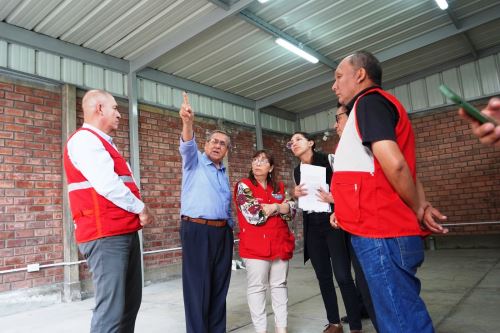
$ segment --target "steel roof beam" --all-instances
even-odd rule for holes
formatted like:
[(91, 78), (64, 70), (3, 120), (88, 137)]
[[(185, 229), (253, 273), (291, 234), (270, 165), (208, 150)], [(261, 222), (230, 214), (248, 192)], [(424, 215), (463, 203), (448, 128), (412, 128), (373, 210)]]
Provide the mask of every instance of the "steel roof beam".
[[(461, 34), (465, 42), (466, 43), (475, 59), (479, 58), (478, 57), (477, 51), (473, 43), (466, 32), (462, 32)], [(452, 11), (449, 8), (445, 10), (448, 16), (456, 28), (456, 29), (460, 29), (460, 24), (458, 20)]]
[(213, 3), (221, 8), (225, 10), (229, 10), (230, 9), (230, 5), (220, 0), (208, 0), (208, 1)]
[(2, 22), (0, 22), (0, 38), (12, 43), (19, 44), (62, 56), (92, 64), (108, 69), (124, 73), (129, 73), (129, 61), (107, 55), (96, 51), (63, 41), (58, 39)]
[(238, 15), (247, 22), (270, 34), (275, 37), (284, 39), (298, 47), (317, 58), (320, 62), (331, 68), (336, 68), (337, 63), (324, 55), (313, 49), (304, 45), (299, 41), (276, 27), (265, 21), (259, 17), (247, 10), (242, 10)]
[[(430, 32), (394, 46), (374, 55), (382, 62), (395, 58), (404, 54), (429, 45), (444, 39), (457, 35), (484, 24), (500, 18), (500, 3), (486, 10), (473, 15), (459, 22), (460, 29), (456, 27), (453, 23), (442, 27)], [(257, 106), (260, 108), (265, 107), (294, 96), (332, 81), (333, 79), (332, 73), (320, 75), (314, 78), (296, 85), (272, 95), (266, 97), (257, 101)]]
[(333, 73), (329, 72), (308, 80), (272, 95), (256, 101), (257, 107), (262, 108), (294, 96), (301, 93), (317, 87), (329, 82), (333, 81)]
[(280, 118), (288, 120), (295, 121), (297, 117), (297, 114), (283, 109), (272, 106), (268, 106), (268, 107), (261, 109), (261, 112), (267, 114), (279, 117)]
[(254, 100), (250, 99), (215, 88), (196, 82), (149, 68), (147, 68), (137, 73), (137, 76), (153, 81), (164, 84), (168, 86), (180, 89), (221, 100), (230, 103), (239, 105), (248, 108), (253, 109), (257, 106)]
[(217, 8), (208, 15), (204, 16), (189, 23), (192, 28), (188, 32), (183, 26), (179, 27), (155, 43), (158, 46), (148, 51), (137, 58), (130, 61), (130, 69), (132, 72), (139, 71), (158, 59), (171, 50), (195, 36), (226, 18), (242, 10), (253, 2), (253, 0), (241, 0), (231, 6), (226, 10), (221, 7)]
[(337, 105), (337, 100), (335, 96), (335, 100), (326, 102), (319, 105), (315, 107), (308, 109), (304, 111), (299, 113), (299, 119), (302, 119), (312, 115), (326, 111), (335, 108)]

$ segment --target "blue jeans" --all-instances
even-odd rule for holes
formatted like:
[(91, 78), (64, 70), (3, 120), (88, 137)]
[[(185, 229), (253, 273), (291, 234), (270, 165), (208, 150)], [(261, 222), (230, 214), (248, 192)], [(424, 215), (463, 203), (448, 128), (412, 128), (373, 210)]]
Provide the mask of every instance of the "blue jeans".
[(421, 333), (434, 332), (433, 324), (425, 305), (419, 294), (421, 287), (420, 281), (416, 276), (417, 269), (422, 263), (424, 259), (423, 240), (418, 236), (401, 237), (384, 239), (378, 238), (368, 238), (352, 235), (351, 241), (367, 281), (374, 307), (377, 320), (377, 325), (380, 333)]

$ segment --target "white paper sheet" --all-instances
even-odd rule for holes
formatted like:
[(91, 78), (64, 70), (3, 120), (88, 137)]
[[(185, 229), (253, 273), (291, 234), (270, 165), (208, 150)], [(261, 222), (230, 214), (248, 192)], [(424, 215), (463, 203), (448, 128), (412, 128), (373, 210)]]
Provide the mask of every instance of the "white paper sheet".
[(315, 166), (308, 164), (301, 164), (300, 168), (301, 174), (301, 184), (304, 184), (304, 188), (306, 189), (308, 194), (298, 198), (298, 204), (299, 208), (305, 211), (322, 212), (331, 212), (330, 208), (330, 204), (319, 201), (316, 195), (319, 188), (323, 188), (327, 192), (329, 191), (329, 187), (326, 181), (326, 167)]

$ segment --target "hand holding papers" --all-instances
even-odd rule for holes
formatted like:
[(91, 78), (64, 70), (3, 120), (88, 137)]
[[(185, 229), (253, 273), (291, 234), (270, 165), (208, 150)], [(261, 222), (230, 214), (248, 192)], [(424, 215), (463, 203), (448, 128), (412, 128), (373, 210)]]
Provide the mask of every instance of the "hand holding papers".
[(301, 178), (301, 188), (304, 195), (299, 197), (298, 202), (298, 207), (305, 211), (320, 212), (331, 212), (329, 203), (318, 201), (317, 193), (319, 189), (323, 189), (325, 191), (329, 191), (328, 185), (326, 181), (326, 167), (315, 166), (307, 164), (300, 164)]

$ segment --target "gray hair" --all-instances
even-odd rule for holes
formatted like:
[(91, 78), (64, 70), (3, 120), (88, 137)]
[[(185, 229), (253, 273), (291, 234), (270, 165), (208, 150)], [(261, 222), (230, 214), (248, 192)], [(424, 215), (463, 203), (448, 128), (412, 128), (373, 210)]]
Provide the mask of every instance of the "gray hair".
[(382, 83), (382, 69), (379, 60), (371, 53), (367, 51), (361, 50), (363, 51), (358, 51), (353, 54), (349, 57), (349, 61), (352, 66), (357, 69), (362, 68), (366, 70), (367, 75), (375, 84), (380, 86)]
[(225, 135), (228, 139), (227, 145), (229, 149), (231, 146), (231, 139), (228, 133), (222, 130), (214, 130), (207, 133), (206, 140), (207, 142), (211, 140), (215, 133), (216, 135), (217, 133)]

